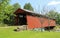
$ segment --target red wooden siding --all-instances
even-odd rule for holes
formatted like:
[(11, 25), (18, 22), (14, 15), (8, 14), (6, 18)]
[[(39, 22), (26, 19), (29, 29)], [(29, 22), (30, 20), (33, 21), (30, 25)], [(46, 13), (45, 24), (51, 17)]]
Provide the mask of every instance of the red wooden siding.
[(40, 28), (41, 26), (40, 27), (41, 24), (39, 20), (39, 18), (31, 16), (27, 16), (27, 22), (28, 26), (27, 27), (31, 29), (34, 28)]
[(48, 25), (48, 19), (44, 18), (40, 18), (41, 21), (42, 19), (42, 27), (47, 27)]
[(50, 26), (55, 26), (56, 24), (54, 20), (50, 20)]
[(42, 23), (43, 27), (54, 26), (55, 26), (56, 22), (55, 24), (55, 20), (51, 20), (50, 18), (50, 20), (46, 18), (41, 19), (43, 20), (43, 25)]
[[(36, 28), (46, 27), (51, 26), (55, 26), (55, 21), (53, 20), (49, 20), (46, 18), (40, 18), (32, 16), (27, 15), (27, 23), (28, 25), (27, 26), (29, 29)], [(41, 22), (42, 19), (42, 24)]]

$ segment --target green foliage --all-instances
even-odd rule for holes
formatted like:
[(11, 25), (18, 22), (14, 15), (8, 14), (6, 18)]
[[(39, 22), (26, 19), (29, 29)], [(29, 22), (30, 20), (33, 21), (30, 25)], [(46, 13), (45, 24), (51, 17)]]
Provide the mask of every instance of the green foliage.
[(45, 15), (51, 17), (52, 18), (56, 18), (58, 14), (59, 13), (53, 10), (51, 10)]
[(56, 23), (60, 25), (60, 15), (59, 13), (56, 19)]
[(15, 11), (16, 10), (19, 8), (20, 8), (22, 7), (18, 4), (20, 3), (15, 3), (13, 6)]
[[(14, 11), (14, 7), (10, 5), (6, 6), (6, 7), (4, 11), (5, 12), (4, 16), (6, 16), (4, 20), (3, 19), (4, 23), (10, 24), (8, 23), (13, 23), (14, 19), (13, 21), (13, 18), (10, 17), (14, 17), (14, 13), (13, 15)], [(12, 20), (12, 21), (11, 22), (11, 20)]]
[[(14, 18), (15, 14), (14, 16), (15, 7), (14, 6), (9, 4), (9, 1), (11, 0), (0, 0), (0, 24), (4, 24), (2, 23), (9, 24), (14, 24)], [(18, 7), (17, 6), (17, 8), (18, 8)]]
[(29, 11), (34, 11), (33, 8), (30, 3), (26, 3), (24, 6), (24, 9), (31, 10)]
[(51, 10), (45, 15), (56, 20), (56, 23), (60, 25), (60, 14), (57, 12), (53, 10)]
[(0, 0), (0, 11), (4, 10), (5, 7), (9, 4), (9, 0)]
[(0, 23), (4, 21), (3, 20), (8, 16), (5, 16), (5, 11), (4, 11), (6, 7), (8, 4), (9, 0), (0, 0)]
[(16, 10), (21, 7), (20, 6), (18, 3), (16, 3), (13, 5), (11, 5), (9, 4), (10, 0), (0, 0), (0, 25), (4, 23), (7, 24), (14, 24), (14, 16), (15, 16), (14, 14), (15, 10)]

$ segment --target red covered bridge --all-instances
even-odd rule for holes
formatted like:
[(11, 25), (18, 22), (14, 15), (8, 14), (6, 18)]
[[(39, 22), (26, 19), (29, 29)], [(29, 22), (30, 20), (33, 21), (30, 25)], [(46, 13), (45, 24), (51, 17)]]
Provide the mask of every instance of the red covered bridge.
[(51, 18), (48, 17), (40, 14), (38, 14), (34, 12), (23, 9), (18, 8), (20, 9), (18, 9), (13, 13), (16, 14), (15, 20), (15, 24), (18, 25), (26, 25), (28, 29), (39, 28), (43, 28), (41, 27), (45, 28), (49, 28), (47, 27), (53, 28), (54, 27), (56, 23), (55, 24), (55, 19)]

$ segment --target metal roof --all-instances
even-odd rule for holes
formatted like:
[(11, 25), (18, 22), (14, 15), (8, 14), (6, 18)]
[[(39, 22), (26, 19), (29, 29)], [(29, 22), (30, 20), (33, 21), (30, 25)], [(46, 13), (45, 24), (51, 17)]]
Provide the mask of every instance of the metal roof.
[(37, 12), (31, 11), (24, 9), (18, 8), (15, 12), (15, 13), (19, 10), (23, 10), (24, 12), (31, 13), (34, 17), (34, 15), (40, 17), (45, 17), (46, 18), (55, 20), (55, 18), (51, 18), (45, 15), (39, 14)]

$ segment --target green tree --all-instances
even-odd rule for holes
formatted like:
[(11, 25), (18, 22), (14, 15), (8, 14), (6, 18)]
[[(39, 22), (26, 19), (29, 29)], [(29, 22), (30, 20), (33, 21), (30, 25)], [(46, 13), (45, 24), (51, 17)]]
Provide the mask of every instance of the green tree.
[(0, 18), (0, 26), (5, 26), (3, 25), (1, 25), (2, 24), (3, 24), (3, 20), (7, 18), (5, 17), (9, 17), (6, 15), (5, 16), (6, 12), (5, 10), (8, 5), (10, 0), (0, 0)]
[(14, 10), (15, 12), (14, 6), (9, 4), (9, 1), (11, 0), (0, 0), (0, 21), (1, 25), (3, 23), (10, 24), (8, 23), (13, 23), (14, 19), (13, 21), (14, 14)]
[(0, 10), (1, 12), (3, 8), (3, 11), (5, 7), (9, 4), (9, 0), (0, 0)]
[(21, 4), (20, 6), (19, 3), (15, 3), (13, 6), (15, 11), (16, 10), (19, 8), (21, 8)]
[(5, 22), (3, 23), (10, 24), (8, 25), (14, 24), (14, 17), (15, 17), (14, 13), (19, 7), (20, 9), (20, 5), (17, 3), (13, 4), (15, 5), (10, 5), (8, 4), (5, 9), (4, 11), (5, 13), (4, 17), (5, 16), (6, 16), (3, 21)]
[(26, 3), (24, 6), (24, 9), (31, 10), (29, 11), (34, 11), (33, 8), (30, 3)]
[(6, 6), (6, 7), (4, 11), (5, 14), (4, 15), (5, 17), (3, 21), (4, 21), (4, 23), (10, 24), (8, 23), (13, 23), (14, 19), (13, 21), (13, 18), (10, 18), (14, 16), (14, 7), (10, 5)]
[(46, 16), (48, 16), (52, 18), (56, 18), (58, 14), (59, 13), (53, 10), (50, 10), (47, 14), (46, 12)]
[(57, 12), (53, 10), (51, 10), (45, 15), (51, 18), (54, 18), (56, 22), (56, 24), (59, 24), (60, 26), (60, 13)]
[(58, 14), (56, 19), (56, 23), (60, 25), (60, 14)]
[(14, 17), (15, 17), (14, 13), (18, 8), (22, 8), (21, 7), (18, 3), (13, 4), (15, 5), (10, 5), (6, 6), (5, 10), (4, 10), (6, 18), (4, 19), (4, 23), (9, 24), (9, 25), (14, 24)]
[(5, 17), (4, 16), (5, 12), (4, 11), (6, 7), (8, 4), (9, 0), (0, 0), (0, 22), (2, 22)]

